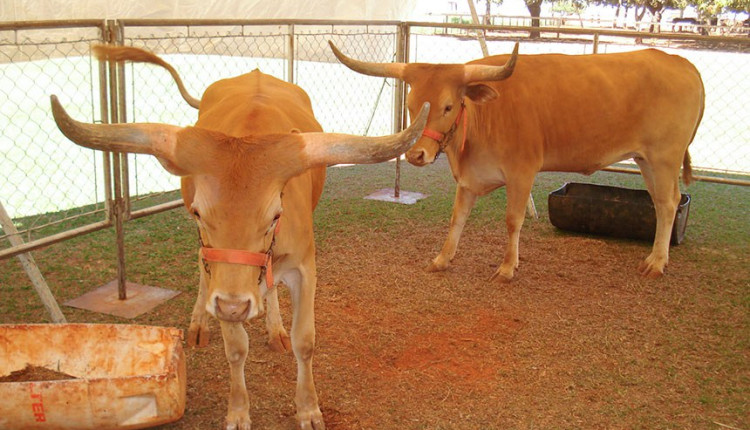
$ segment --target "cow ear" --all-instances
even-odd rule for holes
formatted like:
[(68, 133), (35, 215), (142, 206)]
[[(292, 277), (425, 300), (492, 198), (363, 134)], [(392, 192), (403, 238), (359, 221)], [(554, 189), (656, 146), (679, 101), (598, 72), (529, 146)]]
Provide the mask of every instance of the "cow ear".
[(498, 93), (492, 88), (484, 84), (471, 84), (466, 87), (466, 96), (474, 102), (477, 103), (483, 103), (491, 101), (498, 97)]

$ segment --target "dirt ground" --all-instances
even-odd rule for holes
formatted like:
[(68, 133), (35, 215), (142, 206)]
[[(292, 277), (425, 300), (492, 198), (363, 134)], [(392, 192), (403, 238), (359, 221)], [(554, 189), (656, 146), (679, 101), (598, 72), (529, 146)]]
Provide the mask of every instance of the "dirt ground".
[[(550, 225), (543, 211), (539, 220), (528, 219), (521, 236), (521, 263), (515, 280), (509, 283), (490, 282), (506, 242), (500, 199), (478, 208), (466, 228), (451, 269), (441, 273), (427, 273), (424, 269), (440, 248), (446, 234), (452, 196), (449, 173), (443, 165), (437, 190), (445, 204), (410, 207), (353, 198), (357, 187), (377, 185), (381, 179), (356, 182), (357, 186), (336, 185), (346, 173), (329, 173), (330, 186), (318, 215), (328, 219), (318, 225), (315, 380), (325, 420), (329, 430), (360, 429), (693, 429), (749, 428), (750, 349), (748, 345), (748, 259), (734, 247), (718, 248), (689, 230), (685, 244), (673, 248), (666, 278), (654, 281), (641, 280), (634, 268), (650, 251), (650, 243), (562, 233)], [(152, 216), (150, 223), (172, 225), (173, 238), (161, 239), (149, 236), (149, 227), (134, 221), (127, 226), (134, 255), (129, 256), (133, 280), (185, 290), (179, 297), (132, 322), (64, 308), (71, 321), (130, 322), (187, 328), (197, 274), (194, 264), (194, 228), (182, 210)], [(246, 371), (254, 429), (294, 429), (294, 394), (296, 367), (293, 356), (269, 351), (262, 321), (247, 323), (251, 345)], [(222, 429), (228, 391), (228, 371), (217, 323), (211, 322), (212, 339), (206, 349), (186, 349), (188, 368), (187, 405), (184, 418), (160, 429)], [(87, 241), (57, 245), (58, 251), (43, 250), (37, 258), (49, 268), (57, 253), (64, 252), (68, 261), (76, 261)], [(47, 272), (52, 284), (78, 285), (82, 281)], [(87, 271), (112, 265), (103, 252), (100, 261), (86, 260)], [(289, 327), (288, 293), (281, 287), (282, 313)], [(154, 255), (153, 247), (160, 242), (175, 249), (166, 256)], [(80, 276), (90, 288), (96, 275), (106, 281), (112, 272)], [(76, 297), (77, 290), (55, 291), (58, 296)], [(2, 270), (15, 270), (16, 262), (2, 261)], [(35, 311), (26, 318), (37, 318), (44, 311)], [(374, 169), (368, 174), (390, 176)]]
[[(648, 251), (645, 246), (578, 237), (543, 237), (528, 231), (522, 240), (525, 251), (518, 280), (504, 286), (486, 281), (493, 272), (503, 240), (490, 228), (466, 232), (463, 251), (448, 273), (428, 274), (423, 271), (425, 260), (412, 257), (432, 255), (441, 241), (426, 231), (406, 230), (397, 235), (366, 231), (355, 240), (333, 238), (319, 258), (320, 277), (317, 304), (318, 344), (314, 369), (322, 406), (329, 429), (476, 429), (711, 428), (714, 422), (747, 423), (747, 417), (713, 404), (709, 409), (702, 396), (702, 378), (723, 380), (722, 369), (713, 365), (719, 352), (710, 347), (716, 332), (702, 322), (720, 316), (703, 313), (706, 299), (684, 288), (704, 275), (701, 271), (674, 264), (667, 279), (651, 284), (636, 277), (633, 265)], [(277, 357), (263, 348), (264, 335), (256, 323), (253, 328), (253, 351), (248, 367), (250, 389), (254, 394), (252, 413), (258, 428), (293, 428), (294, 365), (291, 357)], [(192, 381), (188, 404), (204, 404), (226, 391), (226, 371), (221, 371), (220, 383)], [(221, 358), (218, 343), (212, 344), (216, 356), (207, 365), (211, 370)], [(189, 410), (184, 422), (173, 428), (193, 428)], [(221, 396), (212, 417), (221, 417)], [(201, 353), (189, 353), (195, 365)]]

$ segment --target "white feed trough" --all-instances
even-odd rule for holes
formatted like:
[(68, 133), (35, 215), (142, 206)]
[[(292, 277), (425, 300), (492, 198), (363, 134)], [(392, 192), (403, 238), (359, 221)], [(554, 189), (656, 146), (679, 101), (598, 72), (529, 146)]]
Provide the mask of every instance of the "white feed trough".
[(133, 325), (77, 324), (24, 324), (20, 325), (0, 325), (0, 429), (140, 429), (175, 421), (182, 417), (185, 405), (186, 373), (181, 329)]

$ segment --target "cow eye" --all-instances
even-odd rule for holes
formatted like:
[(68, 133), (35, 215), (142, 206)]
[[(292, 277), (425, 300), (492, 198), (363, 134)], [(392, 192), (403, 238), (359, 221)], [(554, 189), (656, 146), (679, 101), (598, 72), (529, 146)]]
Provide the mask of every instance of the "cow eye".
[(279, 213), (275, 215), (271, 224), (272, 229), (278, 222), (281, 216), (281, 213)]
[(447, 113), (451, 111), (452, 109), (452, 105), (447, 105), (445, 108), (445, 113)]
[(199, 212), (197, 210), (193, 210), (192, 213), (192, 214), (196, 221), (200, 221), (201, 217)]

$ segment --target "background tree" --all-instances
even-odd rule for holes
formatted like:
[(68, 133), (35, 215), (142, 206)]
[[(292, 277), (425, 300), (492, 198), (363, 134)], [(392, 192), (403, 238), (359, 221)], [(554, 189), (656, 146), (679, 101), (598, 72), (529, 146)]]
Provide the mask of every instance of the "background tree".
[[(561, 13), (563, 16), (574, 15), (574, 14), (578, 16), (580, 25), (582, 28), (584, 27), (583, 20), (581, 15), (586, 8), (586, 3), (581, 1), (575, 0), (558, 0), (553, 3), (552, 8), (552, 13)], [(565, 23), (563, 19), (563, 26)]]
[(503, 4), (503, 0), (475, 0), (477, 4), (481, 4), (483, 2), (485, 5), (485, 12), (483, 20), (483, 25), (492, 25), (492, 18), (491, 20), (492, 13), (491, 8), (492, 4), (499, 5)]
[[(524, 0), (527, 8), (532, 18), (531, 23), (531, 27), (540, 28), (540, 24), (541, 6), (544, 1), (555, 2), (555, 0)], [(503, 3), (503, 0), (484, 0), (485, 6), (485, 12), (484, 24), (490, 24), (491, 6), (493, 4), (499, 5)], [(540, 30), (535, 30), (530, 33), (530, 38), (540, 38)], [(571, 0), (569, 1), (578, 2), (582, 0)], [(483, 0), (475, 0), (479, 3)]]
[[(545, 1), (553, 5), (553, 10), (579, 12), (589, 5), (609, 5), (617, 8), (615, 23), (619, 17), (622, 10), (626, 18), (628, 9), (634, 8), (637, 23), (643, 21), (647, 11), (652, 17), (649, 32), (655, 32), (660, 30), (659, 24), (662, 19), (664, 12), (668, 9), (675, 9), (683, 11), (687, 6), (694, 6), (697, 10), (700, 18), (715, 25), (717, 15), (729, 11), (750, 13), (750, 0), (523, 0), (531, 17), (531, 27), (535, 29), (530, 32), (530, 38), (539, 38), (541, 24), (540, 20), (542, 5)], [(484, 2), (485, 7), (484, 24), (491, 24), (492, 4), (498, 5), (502, 4), (504, 0), (474, 0), (479, 4)]]

